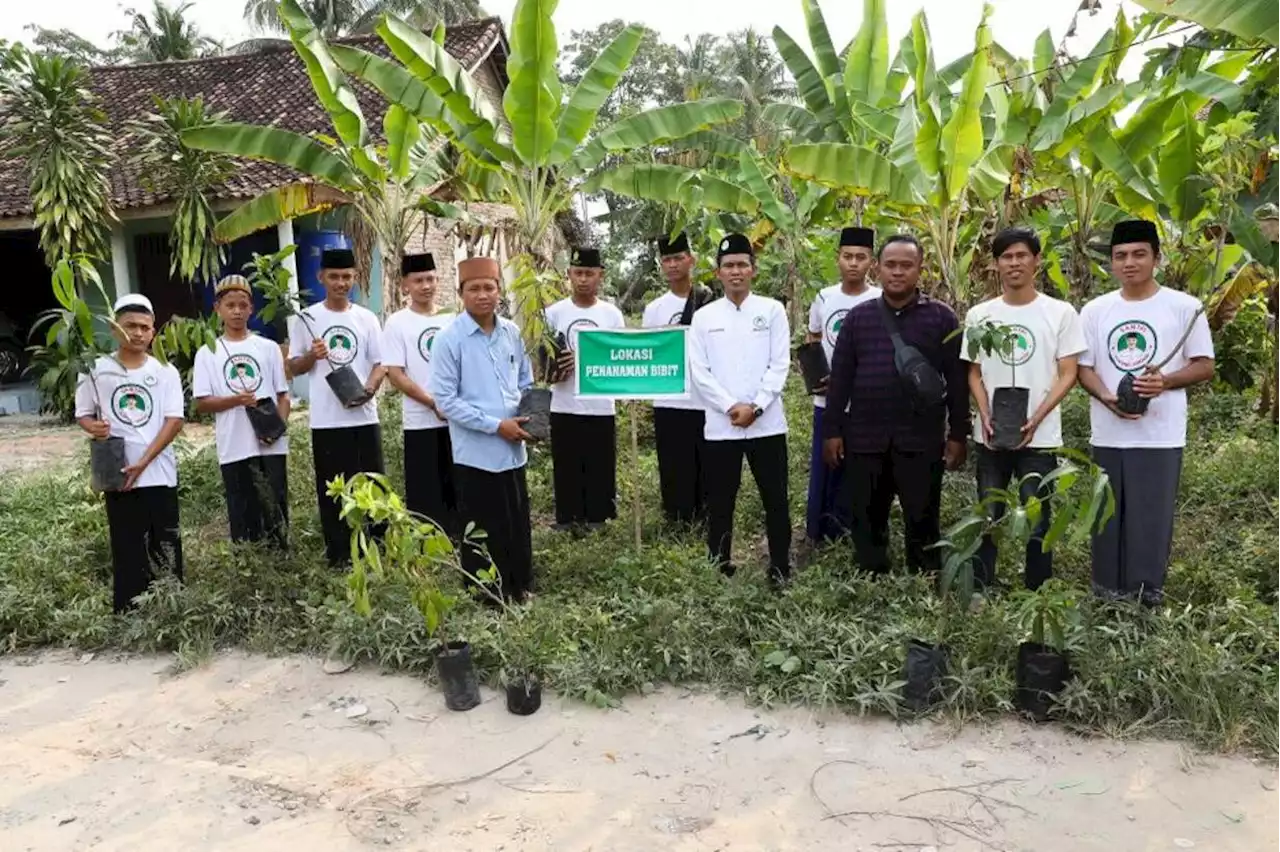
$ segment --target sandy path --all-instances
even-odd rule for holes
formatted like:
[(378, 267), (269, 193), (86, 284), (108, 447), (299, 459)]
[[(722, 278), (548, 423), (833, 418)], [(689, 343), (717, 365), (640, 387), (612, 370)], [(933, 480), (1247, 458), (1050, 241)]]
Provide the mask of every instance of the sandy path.
[[(227, 655), (194, 672), (172, 677), (163, 658), (81, 660), (65, 652), (0, 660), (0, 844), (6, 850), (335, 850), (380, 848), (436, 850), (1037, 850), (1264, 850), (1277, 845), (1275, 763), (1196, 755), (1175, 743), (1081, 740), (1056, 729), (1008, 721), (959, 733), (931, 723), (906, 726), (794, 710), (764, 711), (717, 698), (671, 690), (605, 712), (553, 698), (532, 718), (510, 717), (497, 695), (465, 715), (446, 712), (439, 694), (413, 678), (359, 671), (327, 676), (318, 660)], [(832, 761), (815, 780), (819, 794), (836, 810), (893, 811), (937, 820), (853, 817), (829, 821), (808, 788), (815, 769)], [(429, 790), (411, 787), (485, 773), (546, 742), (543, 749), (474, 783)], [(970, 789), (987, 797), (921, 790), (1017, 778)]]
[[(80, 453), (86, 453), (86, 436), (78, 426), (61, 424), (54, 420), (37, 415), (21, 414), (0, 417), (0, 473), (16, 472), (25, 473), (71, 463)], [(213, 435), (212, 424), (187, 423), (182, 434), (182, 440), (198, 445), (211, 442)]]

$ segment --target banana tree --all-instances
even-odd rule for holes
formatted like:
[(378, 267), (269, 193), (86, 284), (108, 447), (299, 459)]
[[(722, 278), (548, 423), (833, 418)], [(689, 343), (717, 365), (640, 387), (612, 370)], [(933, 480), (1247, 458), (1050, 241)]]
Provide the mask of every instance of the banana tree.
[(703, 140), (718, 154), (695, 167), (665, 163), (629, 163), (596, 173), (583, 187), (586, 192), (606, 190), (620, 195), (665, 204), (675, 210), (676, 230), (704, 211), (714, 211), (726, 219), (722, 224), (737, 227), (749, 221), (748, 234), (755, 246), (770, 245), (770, 253), (781, 265), (780, 291), (785, 294), (792, 325), (798, 328), (807, 284), (814, 283), (812, 230), (835, 212), (841, 193), (810, 183), (794, 181), (779, 171), (773, 153), (761, 153), (752, 145), (704, 134)]
[[(224, 243), (292, 218), (346, 204), (351, 206), (376, 237), (382, 261), (384, 291), (390, 291), (407, 238), (422, 225), (424, 215), (459, 216), (457, 210), (426, 198), (426, 191), (446, 177), (446, 153), (437, 131), (404, 106), (393, 102), (384, 115), (381, 142), (374, 142), (350, 84), (334, 58), (340, 46), (329, 46), (295, 0), (283, 0), (279, 9), (295, 49), (304, 64), (317, 97), (331, 118), (336, 137), (304, 135), (272, 126), (219, 122), (183, 131), (181, 140), (192, 148), (271, 162), (294, 170), (310, 179), (269, 190), (245, 203), (218, 222), (214, 235)], [(434, 43), (443, 42), (443, 29), (437, 29)]]
[(334, 53), (340, 65), (381, 92), (393, 105), (437, 129), (462, 155), (463, 165), (485, 199), (510, 205), (516, 212), (517, 276), (512, 288), (515, 306), (529, 345), (546, 337), (542, 314), (547, 293), (545, 273), (554, 266), (549, 234), (558, 214), (568, 209), (581, 184), (613, 156), (666, 143), (741, 117), (743, 105), (730, 99), (712, 98), (650, 109), (597, 128), (597, 115), (629, 65), (644, 35), (641, 26), (627, 26), (599, 55), (567, 97), (556, 68), (559, 48), (552, 16), (557, 0), (518, 0), (511, 18), (510, 49), (507, 67), (510, 80), (499, 114), (464, 68), (435, 41), (394, 16), (385, 16), (375, 30), (397, 61), (390, 61), (350, 48)]

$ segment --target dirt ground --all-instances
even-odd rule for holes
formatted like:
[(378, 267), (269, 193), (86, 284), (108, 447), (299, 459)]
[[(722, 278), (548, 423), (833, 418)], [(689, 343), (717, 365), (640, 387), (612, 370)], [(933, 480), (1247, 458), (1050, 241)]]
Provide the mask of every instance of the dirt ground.
[(1275, 762), (1199, 755), (1176, 743), (1082, 740), (1054, 726), (1030, 726), (1011, 720), (958, 732), (931, 722), (908, 725), (792, 710), (766, 711), (708, 695), (669, 690), (604, 711), (552, 698), (531, 718), (510, 716), (498, 694), (468, 713), (449, 713), (439, 693), (419, 680), (358, 669), (331, 676), (319, 660), (227, 654), (194, 671), (173, 676), (168, 658), (93, 658), (55, 652), (0, 660), (0, 843), (5, 850), (349, 850), (380, 848), (431, 850), (947, 850), (1235, 850), (1255, 852), (1278, 845)]
[[(0, 416), (0, 474), (15, 472), (23, 473), (75, 461), (85, 450), (85, 434), (76, 425), (66, 425), (49, 418), (28, 414)], [(187, 423), (182, 434), (184, 440), (199, 443), (213, 441), (212, 424)]]

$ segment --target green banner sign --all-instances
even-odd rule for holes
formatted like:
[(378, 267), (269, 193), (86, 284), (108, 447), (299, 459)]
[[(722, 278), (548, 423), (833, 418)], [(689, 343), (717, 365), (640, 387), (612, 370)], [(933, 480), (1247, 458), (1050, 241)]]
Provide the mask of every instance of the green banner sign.
[(584, 397), (610, 397), (618, 399), (660, 399), (686, 396), (689, 392), (687, 327), (679, 326), (654, 329), (613, 330), (583, 329), (576, 334), (576, 393)]

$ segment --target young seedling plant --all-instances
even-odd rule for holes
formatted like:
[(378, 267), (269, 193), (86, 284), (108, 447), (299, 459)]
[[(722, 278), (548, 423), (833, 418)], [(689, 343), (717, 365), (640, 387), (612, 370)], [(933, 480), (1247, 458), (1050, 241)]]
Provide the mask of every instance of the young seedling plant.
[[(289, 245), (270, 255), (254, 254), (251, 261), (243, 267), (251, 286), (263, 295), (263, 306), (259, 313), (265, 323), (283, 323), (295, 316), (301, 320), (311, 339), (318, 339), (315, 330), (301, 303), (299, 294), (291, 285), (292, 274), (285, 265), (285, 260), (295, 252), (297, 246)], [(349, 365), (336, 366), (330, 356), (325, 356), (330, 370), (324, 378), (344, 406), (351, 408), (359, 407), (368, 401), (370, 397), (364, 384)]]
[(969, 361), (977, 361), (979, 355), (996, 358), (1010, 367), (1010, 386), (995, 388), (992, 394), (991, 410), (984, 413), (991, 430), (989, 445), (992, 450), (1016, 450), (1023, 442), (1022, 428), (1026, 422), (1030, 389), (1017, 387), (1016, 372), (1020, 349), (1027, 347), (1023, 337), (1024, 331), (1018, 327), (984, 320), (955, 333), (964, 333)]
[(1059, 449), (1060, 465), (1039, 480), (1039, 490), (1024, 502), (1020, 495), (1023, 482), (1039, 478), (1033, 473), (1008, 489), (991, 489), (966, 515), (947, 530), (941, 540), (932, 546), (943, 551), (944, 559), (939, 581), (941, 600), (937, 643), (914, 641), (908, 648), (905, 695), (908, 708), (922, 710), (940, 694), (939, 683), (946, 673), (945, 649), (953, 618), (967, 616), (974, 603), (974, 560), (985, 536), (992, 536), (1000, 547), (1023, 553), (1047, 510), (1054, 517), (1040, 544), (1048, 552), (1065, 538), (1078, 541), (1102, 529), (1115, 513), (1115, 498), (1106, 473), (1081, 452)]
[(513, 318), (520, 328), (525, 350), (533, 355), (534, 379), (538, 386), (525, 392), (520, 401), (518, 415), (530, 418), (523, 428), (536, 439), (545, 440), (550, 437), (550, 412), (551, 392), (546, 386), (559, 380), (563, 370), (562, 359), (567, 349), (567, 342), (562, 334), (553, 334), (546, 316), (547, 308), (564, 295), (559, 275), (554, 269), (538, 270), (529, 255), (518, 255), (514, 261), (516, 276), (511, 285), (512, 309)]
[[(45, 350), (59, 347), (62, 357), (58, 368), (66, 372), (71, 381), (78, 383), (80, 376), (87, 376), (94, 400), (94, 418), (102, 420), (106, 411), (98, 392), (97, 379), (104, 375), (126, 376), (127, 372), (116, 358), (112, 334), (123, 338), (124, 332), (116, 321), (105, 289), (91, 257), (83, 254), (58, 260), (51, 281), (54, 295), (59, 307), (45, 312), (36, 320), (32, 334), (45, 327)], [(97, 491), (114, 491), (124, 487), (123, 469), (126, 465), (123, 437), (91, 439), (91, 486)], [(98, 361), (103, 358), (111, 360), (117, 367), (106, 374), (98, 369)], [(98, 310), (80, 295), (82, 287), (97, 296)]]
[[(1045, 511), (1051, 512), (1053, 519), (1041, 542), (1044, 551), (1049, 552), (1063, 539), (1081, 541), (1103, 528), (1115, 513), (1115, 497), (1106, 473), (1083, 453), (1065, 448), (1057, 451), (1060, 464), (1042, 478), (1032, 473), (1007, 489), (992, 489), (962, 518), (950, 527), (933, 547), (942, 549), (944, 558), (940, 581), (942, 595), (955, 597), (966, 606), (974, 593), (974, 560), (985, 536), (993, 537), (1001, 549), (1009, 548), (1014, 552), (1022, 552), (1034, 534)], [(1022, 486), (1038, 479), (1038, 492), (1024, 502), (1020, 495)]]
[[(450, 709), (466, 710), (479, 704), (478, 685), (470, 656), (470, 646), (465, 640), (449, 637), (449, 616), (458, 603), (461, 584), (470, 584), (476, 593), (505, 608), (499, 575), (492, 563), (475, 577), (464, 568), (459, 553), (437, 522), (409, 510), (383, 474), (361, 473), (348, 480), (340, 475), (327, 484), (327, 495), (340, 503), (340, 516), (351, 528), (350, 550), (351, 568), (347, 578), (349, 603), (360, 616), (369, 617), (373, 610), (373, 586), (381, 585), (390, 590), (406, 589), (434, 648), (438, 670)], [(463, 535), (463, 547), (480, 547), (485, 535), (469, 523)]]

